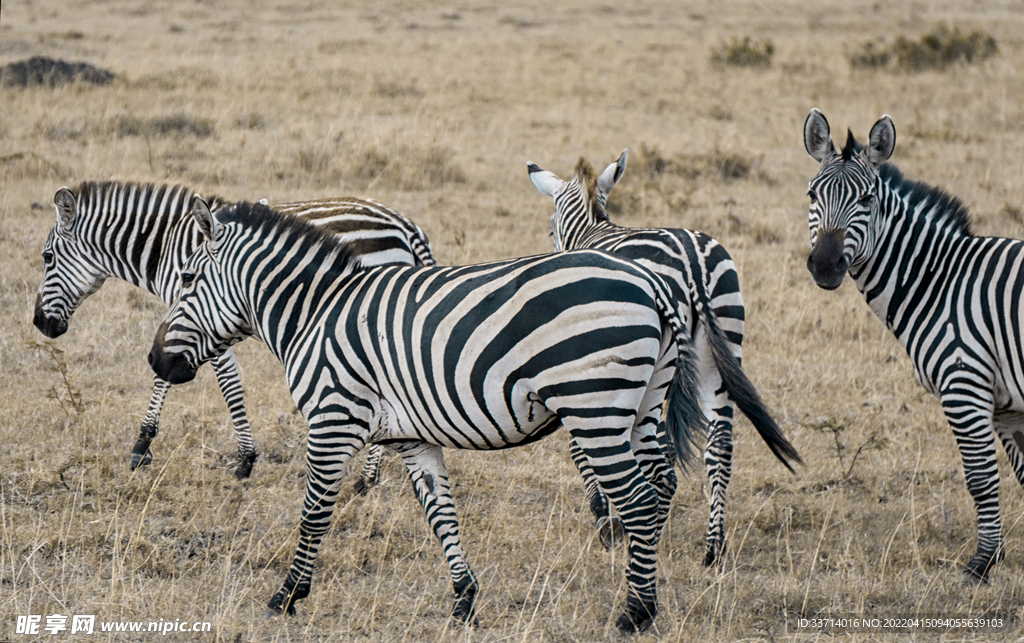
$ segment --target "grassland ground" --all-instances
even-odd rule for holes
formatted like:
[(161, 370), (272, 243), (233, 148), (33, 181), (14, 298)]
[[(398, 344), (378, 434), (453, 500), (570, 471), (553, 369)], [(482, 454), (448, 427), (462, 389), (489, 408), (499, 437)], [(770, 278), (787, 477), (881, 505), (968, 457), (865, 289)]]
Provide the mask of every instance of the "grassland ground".
[[(883, 112), (892, 115), (898, 134), (894, 161), (909, 177), (942, 186), (968, 204), (978, 233), (1020, 237), (1024, 200), (1024, 12), (1010, 2), (860, 3), (657, 2), (619, 5), (579, 0), (539, 7), (529, 3), (277, 3), (17, 0), (2, 3), (0, 65), (38, 55), (93, 64), (118, 74), (111, 84), (0, 89), (0, 637), (14, 640), (17, 615), (92, 614), (106, 621), (208, 620), (204, 641), (606, 641), (624, 597), (623, 551), (610, 555), (595, 541), (579, 481), (562, 437), (502, 453), (448, 453), (465, 548), (482, 586), (478, 629), (458, 629), (447, 619), (451, 590), (444, 561), (396, 460), (386, 463), (383, 483), (361, 499), (346, 492), (318, 562), (312, 594), (293, 619), (263, 620), (264, 605), (282, 580), (295, 546), (302, 485), (305, 427), (293, 408), (279, 365), (254, 341), (237, 349), (260, 458), (250, 481), (231, 476), (234, 437), (212, 372), (170, 392), (152, 466), (131, 473), (126, 459), (150, 394), (151, 374), (144, 358), (164, 309), (156, 299), (112, 279), (74, 315), (69, 333), (50, 344), (30, 325), (44, 239), (55, 219), (50, 200), (59, 186), (106, 178), (184, 183), (207, 195), (278, 200), (345, 194), (369, 195), (411, 216), (428, 234), (441, 264), (461, 264), (547, 252), (550, 203), (527, 180), (527, 160), (566, 177), (581, 153), (603, 166), (629, 147), (630, 163), (608, 206), (617, 223), (697, 228), (721, 240), (737, 261), (747, 312), (744, 366), (808, 465), (792, 476), (776, 463), (745, 420), (739, 420), (727, 510), (728, 554), (721, 568), (702, 568), (707, 486), (701, 470), (684, 474), (659, 554), (660, 611), (655, 630), (636, 641), (777, 640), (812, 636), (794, 629), (801, 616), (1007, 616), (1004, 632), (917, 632), (918, 640), (1005, 640), (1022, 636), (1024, 496), (999, 452), (1007, 555), (987, 585), (964, 586), (957, 568), (972, 554), (977, 530), (958, 454), (937, 402), (915, 383), (908, 358), (847, 282), (837, 293), (818, 290), (807, 275), (806, 184), (817, 168), (802, 148), (802, 119), (816, 105), (827, 115), (837, 136), (848, 127), (861, 137)], [(916, 73), (850, 65), (863, 44), (916, 36), (940, 24), (992, 34), (1000, 53), (981, 62)], [(770, 64), (744, 68), (715, 62), (712, 51), (744, 37), (773, 43)], [(896, 640), (895, 632), (856, 632), (849, 640)]]

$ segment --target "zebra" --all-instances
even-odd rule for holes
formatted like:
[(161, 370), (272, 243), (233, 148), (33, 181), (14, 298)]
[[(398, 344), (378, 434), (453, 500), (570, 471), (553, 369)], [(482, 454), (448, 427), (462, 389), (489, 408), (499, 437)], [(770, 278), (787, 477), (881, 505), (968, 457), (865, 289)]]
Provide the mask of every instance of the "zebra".
[[(580, 157), (569, 183), (529, 162), (529, 177), (540, 192), (554, 199), (555, 207), (550, 223), (555, 252), (585, 248), (606, 250), (636, 261), (660, 276), (669, 286), (679, 315), (689, 328), (697, 352), (701, 405), (707, 420), (708, 430), (704, 461), (709, 482), (709, 516), (705, 544), (704, 566), (720, 562), (726, 550), (724, 519), (726, 489), (731, 476), (732, 444), (732, 425), (735, 403), (750, 420), (773, 453), (792, 472), (791, 462), (803, 463), (799, 455), (775, 422), (741, 367), (741, 348), (744, 326), (744, 308), (735, 266), (728, 252), (714, 239), (697, 231), (674, 229), (621, 227), (610, 222), (605, 206), (608, 195), (624, 173), (627, 157), (626, 150), (598, 176), (587, 159)], [(571, 452), (586, 482), (588, 499), (606, 546), (614, 540), (615, 523), (609, 521), (608, 506), (577, 448)]]
[(156, 375), (173, 383), (190, 381), (199, 365), (214, 358), (247, 335), (256, 334), (283, 364), (293, 399), (309, 426), (306, 488), (298, 545), (285, 583), (269, 602), (268, 615), (295, 613), (294, 602), (309, 595), (314, 563), (335, 504), (348, 459), (367, 443), (387, 444), (401, 453), (431, 528), (444, 549), (455, 593), (453, 615), (458, 622), (472, 622), (478, 583), (464, 558), (442, 448), (499, 449), (535, 442), (564, 425), (576, 439), (605, 494), (620, 513), (629, 540), (628, 596), (617, 626), (626, 633), (647, 628), (657, 613), (655, 551), (676, 485), (675, 471), (658, 442), (656, 431), (666, 396), (666, 454), (684, 466), (692, 454), (691, 433), (705, 428), (696, 395), (696, 373), (689, 336), (659, 278), (635, 263), (597, 250), (545, 255), (466, 267), (361, 267), (344, 245), (295, 217), (285, 217), (261, 205), (238, 204), (213, 214), (199, 197), (193, 211), (208, 239), (183, 266), (180, 294), (158, 330), (149, 359)]
[(916, 379), (940, 400), (963, 461), (967, 487), (976, 507), (978, 535), (977, 551), (964, 568), (966, 580), (986, 583), (991, 567), (1005, 556), (998, 498), (999, 479), (995, 439), (998, 435), (1019, 483), (1024, 484), (1024, 366), (1020, 330), (1024, 315), (1019, 296), (1024, 285), (1024, 241), (973, 235), (967, 210), (960, 200), (935, 187), (905, 178), (897, 168), (887, 162), (895, 149), (896, 131), (891, 117), (884, 115), (872, 126), (866, 146), (859, 144), (849, 129), (845, 145), (838, 153), (832, 142), (828, 122), (819, 110), (812, 108), (803, 126), (806, 152), (820, 164), (817, 174), (808, 183), (810, 251), (806, 265), (816, 285), (829, 291), (840, 287), (847, 272), (874, 312), (904, 347), (913, 363)]
[[(43, 247), (44, 274), (35, 300), (34, 324), (46, 337), (55, 338), (66, 332), (72, 315), (87, 297), (98, 290), (108, 277), (116, 277), (156, 295), (169, 306), (180, 284), (180, 268), (203, 238), (190, 213), (193, 191), (184, 186), (109, 181), (81, 183), (73, 190), (62, 186), (54, 196), (57, 219)], [(410, 220), (385, 205), (366, 198), (340, 197), (278, 204), (280, 212), (302, 218), (353, 243), (351, 249), (367, 266), (394, 263), (435, 265), (427, 235)], [(249, 477), (257, 455), (244, 404), (243, 392), (233, 351), (228, 351), (214, 362), (217, 379), (230, 413), (238, 443), (238, 463), (235, 474), (239, 479)], [(151, 443), (158, 433), (161, 412), (170, 384), (156, 377), (151, 399), (130, 457), (131, 468), (152, 462)], [(383, 448), (369, 448), (366, 463), (356, 487), (361, 492), (376, 481)], [(215, 209), (227, 203), (223, 198), (212, 196), (208, 200)]]

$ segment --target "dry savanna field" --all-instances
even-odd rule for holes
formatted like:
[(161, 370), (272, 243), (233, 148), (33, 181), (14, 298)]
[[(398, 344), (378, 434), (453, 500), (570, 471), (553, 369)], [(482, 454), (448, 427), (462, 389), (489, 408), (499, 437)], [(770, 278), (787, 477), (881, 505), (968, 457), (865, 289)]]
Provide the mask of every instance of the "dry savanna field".
[[(1003, 616), (1004, 631), (916, 632), (919, 640), (1003, 640), (1024, 635), (1024, 497), (1000, 449), (1001, 499), (1007, 554), (986, 585), (964, 585), (959, 570), (976, 548), (975, 518), (958, 453), (939, 406), (914, 380), (910, 361), (848, 281), (835, 293), (817, 289), (807, 273), (807, 182), (818, 167), (803, 149), (802, 124), (811, 106), (822, 109), (841, 144), (849, 126), (862, 140), (879, 115), (891, 114), (898, 134), (893, 160), (908, 177), (940, 185), (966, 202), (980, 234), (1020, 237), (1024, 229), (1024, 9), (1016, 2), (746, 2), (558, 3), (310, 2), (5, 0), (0, 15), (0, 65), (40, 56), (95, 65), (117, 75), (111, 83), (0, 88), (0, 640), (152, 640), (145, 635), (15, 634), (18, 615), (94, 614), (98, 621), (207, 621), (212, 631), (155, 638), (210, 641), (598, 641), (611, 639), (625, 596), (624, 549), (606, 553), (595, 536), (564, 433), (519, 450), (447, 453), (466, 554), (481, 584), (475, 629), (454, 626), (447, 567), (397, 460), (387, 460), (381, 485), (356, 498), (349, 480), (318, 561), (312, 592), (293, 618), (263, 619), (264, 606), (284, 577), (295, 546), (303, 485), (305, 428), (285, 387), (281, 366), (254, 340), (237, 347), (260, 459), (248, 481), (232, 476), (235, 437), (211, 368), (169, 394), (152, 466), (131, 472), (127, 457), (149, 398), (152, 376), (145, 357), (164, 308), (156, 298), (112, 279), (80, 308), (65, 335), (49, 342), (30, 323), (44, 240), (55, 219), (52, 197), (60, 186), (108, 178), (185, 184), (206, 195), (277, 201), (349, 194), (373, 197), (408, 215), (426, 231), (441, 264), (463, 264), (548, 252), (551, 203), (528, 181), (527, 160), (567, 178), (581, 153), (603, 168), (628, 147), (630, 164), (609, 202), (612, 218), (628, 226), (691, 227), (716, 237), (736, 259), (746, 306), (745, 368), (807, 464), (793, 476), (776, 462), (744, 418), (736, 423), (734, 469), (727, 505), (728, 552), (720, 568), (702, 567), (707, 485), (703, 470), (684, 474), (659, 551), (659, 616), (640, 641), (780, 640), (815, 635), (796, 631), (800, 617)], [(877, 56), (944, 26), (965, 35), (978, 29), (998, 43), (995, 55), (917, 69)], [(893, 632), (859, 631), (848, 640), (895, 640)]]

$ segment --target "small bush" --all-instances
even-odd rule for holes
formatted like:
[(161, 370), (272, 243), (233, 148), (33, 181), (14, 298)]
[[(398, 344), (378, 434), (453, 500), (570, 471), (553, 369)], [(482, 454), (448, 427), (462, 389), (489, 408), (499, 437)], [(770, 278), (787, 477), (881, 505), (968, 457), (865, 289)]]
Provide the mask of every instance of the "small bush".
[(213, 134), (215, 127), (213, 120), (193, 117), (183, 113), (180, 114), (154, 117), (149, 119), (143, 119), (129, 115), (122, 115), (112, 121), (112, 130), (120, 138), (136, 136), (147, 137), (162, 137), (184, 135), (191, 135), (197, 138), (207, 138)]
[(8, 64), (0, 68), (0, 85), (21, 87), (36, 86), (54, 87), (75, 82), (102, 85), (110, 84), (116, 77), (114, 73), (83, 62), (69, 62), (41, 56), (36, 56), (29, 59)]
[(354, 156), (355, 161), (353, 172), (356, 178), (367, 180), (378, 180), (403, 190), (414, 191), (439, 188), (449, 183), (463, 183), (467, 180), (464, 172), (454, 161), (454, 152), (448, 147), (430, 146), (423, 149), (402, 147), (387, 151), (375, 147), (371, 147)]
[(878, 44), (871, 42), (866, 42), (856, 51), (848, 57), (851, 66), (858, 68), (878, 68), (887, 66), (891, 58), (890, 50), (883, 44)]
[(999, 51), (994, 37), (980, 30), (976, 30), (964, 35), (956, 28), (950, 29), (943, 24), (933, 32), (922, 37), (920, 41), (915, 42), (902, 36), (898, 37), (893, 48), (899, 67), (908, 71), (922, 71), (928, 69), (942, 70), (957, 62), (973, 63), (983, 61)]
[(998, 53), (998, 44), (993, 36), (981, 30), (975, 30), (965, 34), (957, 28), (941, 25), (933, 31), (924, 35), (918, 41), (899, 35), (891, 47), (881, 43), (868, 42), (848, 56), (851, 66), (861, 68), (883, 68), (891, 65), (900, 70), (910, 72), (918, 72), (932, 69), (941, 71), (959, 62), (971, 64), (983, 61)]
[(663, 156), (657, 148), (641, 143), (638, 151), (636, 164), (639, 168), (639, 175), (645, 180), (655, 180), (662, 175), (671, 175), (680, 176), (690, 180), (696, 180), (702, 177), (730, 182), (749, 178), (754, 173), (756, 162), (753, 158), (736, 152), (724, 151), (717, 149), (701, 154), (676, 154), (669, 158)]
[(774, 46), (771, 40), (767, 39), (759, 43), (755, 43), (749, 36), (739, 40), (733, 37), (729, 43), (723, 43), (711, 50), (711, 62), (717, 66), (726, 66), (764, 68), (770, 67), (774, 51)]

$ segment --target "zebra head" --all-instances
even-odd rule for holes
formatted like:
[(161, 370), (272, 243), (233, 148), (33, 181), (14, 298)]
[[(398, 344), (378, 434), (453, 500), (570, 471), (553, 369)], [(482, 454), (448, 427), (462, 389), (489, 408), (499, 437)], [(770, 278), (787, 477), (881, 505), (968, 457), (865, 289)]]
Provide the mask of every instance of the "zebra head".
[(57, 220), (48, 236), (43, 249), (44, 273), (37, 295), (34, 312), (33, 323), (46, 337), (55, 338), (66, 332), (70, 318), (80, 304), (103, 285), (109, 273), (95, 260), (96, 254), (88, 249), (85, 235), (81, 230), (78, 199), (68, 187), (61, 187), (56, 193), (54, 198)]
[(573, 179), (568, 182), (563, 181), (554, 174), (541, 168), (532, 162), (528, 162), (528, 171), (531, 180), (541, 193), (554, 199), (556, 208), (550, 222), (555, 252), (577, 248), (584, 233), (598, 223), (608, 221), (605, 205), (609, 193), (624, 173), (628, 152), (624, 150), (616, 162), (611, 164), (597, 177), (591, 164), (583, 157), (578, 160)]
[(232, 289), (227, 287), (224, 270), (221, 265), (225, 258), (221, 251), (227, 236), (227, 227), (216, 219), (202, 197), (195, 194), (191, 210), (206, 241), (188, 258), (182, 269), (180, 290), (158, 330), (149, 357), (149, 363), (157, 375), (174, 385), (193, 380), (199, 366), (223, 354), (232, 346), (252, 334), (251, 327), (246, 321)]
[(895, 146), (895, 128), (888, 114), (880, 118), (871, 129), (867, 146), (860, 145), (849, 131), (846, 144), (838, 153), (831, 140), (828, 122), (818, 109), (812, 109), (804, 124), (804, 139), (806, 151), (819, 163), (819, 170), (809, 183), (809, 229), (811, 250), (806, 265), (818, 287), (830, 290), (840, 287), (847, 270), (858, 266), (874, 253), (875, 225), (880, 210), (877, 195), (878, 168), (890, 158)]

